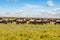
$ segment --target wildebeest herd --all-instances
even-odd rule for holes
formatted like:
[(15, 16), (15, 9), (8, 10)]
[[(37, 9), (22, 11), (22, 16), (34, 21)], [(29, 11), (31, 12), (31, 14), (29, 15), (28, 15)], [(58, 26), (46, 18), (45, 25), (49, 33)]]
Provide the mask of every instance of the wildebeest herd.
[(40, 18), (36, 19), (32, 18), (31, 19), (21, 18), (6, 18), (8, 19), (4, 18), (0, 18), (0, 23), (6, 23), (4, 24), (16, 22), (16, 24), (20, 24), (18, 23), (24, 24), (28, 22), (30, 24), (43, 24), (41, 25), (46, 24), (50, 24), (50, 22), (54, 22), (55, 26), (56, 24), (60, 24), (60, 19), (48, 19)]

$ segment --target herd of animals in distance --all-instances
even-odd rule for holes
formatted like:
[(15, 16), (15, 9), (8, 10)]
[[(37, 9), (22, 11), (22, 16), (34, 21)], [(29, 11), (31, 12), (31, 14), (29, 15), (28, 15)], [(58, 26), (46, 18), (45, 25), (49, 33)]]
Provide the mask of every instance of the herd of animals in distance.
[(60, 19), (58, 18), (20, 18), (8, 17), (0, 17), (0, 23), (5, 23), (3, 24), (11, 23), (15, 22), (17, 24), (21, 23), (22, 24), (28, 23), (29, 24), (42, 24), (40, 25), (46, 24), (50, 24), (52, 21), (56, 26), (56, 24), (60, 24)]

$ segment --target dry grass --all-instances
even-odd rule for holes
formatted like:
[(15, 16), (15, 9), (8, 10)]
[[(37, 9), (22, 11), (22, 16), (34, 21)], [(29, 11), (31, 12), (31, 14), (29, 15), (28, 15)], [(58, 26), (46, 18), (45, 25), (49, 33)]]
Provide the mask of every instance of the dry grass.
[(10, 24), (10, 23), (6, 24), (0, 24), (0, 40), (60, 40), (60, 25), (55, 25), (53, 24), (54, 23), (41, 25), (37, 24), (38, 25), (30, 24), (17, 24), (17, 25), (14, 23)]

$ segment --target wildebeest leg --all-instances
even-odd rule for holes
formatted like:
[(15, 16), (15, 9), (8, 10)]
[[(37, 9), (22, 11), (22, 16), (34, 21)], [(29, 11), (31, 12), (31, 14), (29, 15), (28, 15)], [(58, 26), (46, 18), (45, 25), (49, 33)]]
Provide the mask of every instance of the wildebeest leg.
[(12, 23), (11, 19), (10, 21), (9, 19), (8, 22)]
[(7, 22), (5, 21), (1, 22), (7, 24)]
[(19, 22), (16, 22), (16, 24), (19, 24)]
[(58, 26), (60, 23), (59, 21)]
[(43, 22), (39, 23), (43, 25), (44, 23)]
[(4, 23), (7, 24), (7, 22)]
[(31, 24), (31, 22), (28, 23)]
[(26, 24), (24, 22), (20, 22), (22, 24)]
[(38, 22), (33, 22), (34, 25), (38, 24), (36, 23)]
[(10, 21), (11, 23), (13, 22), (11, 21)]
[(54, 24), (56, 25), (58, 23), (55, 22)]
[(46, 24), (46, 22), (43, 22), (43, 24)]
[(47, 24), (47, 22), (44, 23)]
[(42, 23), (41, 23), (42, 25), (44, 24)]
[(49, 24), (51, 23), (49, 22), (48, 22)]
[(60, 22), (59, 23), (60, 25)]

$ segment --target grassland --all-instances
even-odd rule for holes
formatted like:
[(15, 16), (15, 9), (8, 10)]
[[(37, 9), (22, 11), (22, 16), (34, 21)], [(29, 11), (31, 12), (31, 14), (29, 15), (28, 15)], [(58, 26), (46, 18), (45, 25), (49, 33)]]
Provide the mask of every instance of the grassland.
[(30, 24), (25, 23), (27, 24), (21, 24), (11, 23), (13, 24), (9, 23), (7, 24), (0, 24), (0, 40), (60, 40), (60, 25), (54, 25), (54, 23), (41, 25), (37, 24), (38, 25)]

